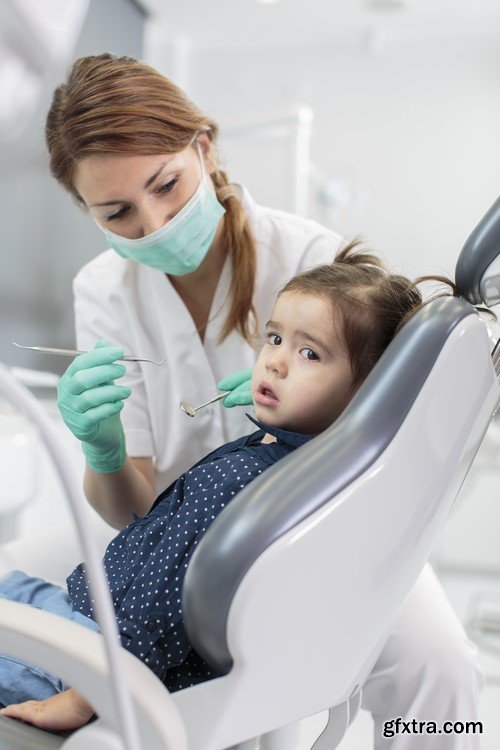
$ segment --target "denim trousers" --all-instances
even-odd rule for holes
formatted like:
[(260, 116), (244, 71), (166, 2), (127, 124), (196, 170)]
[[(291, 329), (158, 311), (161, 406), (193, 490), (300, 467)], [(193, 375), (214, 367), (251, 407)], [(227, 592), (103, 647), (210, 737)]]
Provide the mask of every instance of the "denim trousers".
[[(68, 593), (65, 589), (38, 578), (29, 576), (19, 571), (14, 571), (0, 580), (0, 600), (7, 600), (27, 604), (70, 620), (97, 632), (100, 628), (95, 621), (72, 609)], [(65, 690), (70, 687), (57, 677), (34, 665), (0, 652), (0, 704), (8, 705), (29, 700), (43, 700)]]

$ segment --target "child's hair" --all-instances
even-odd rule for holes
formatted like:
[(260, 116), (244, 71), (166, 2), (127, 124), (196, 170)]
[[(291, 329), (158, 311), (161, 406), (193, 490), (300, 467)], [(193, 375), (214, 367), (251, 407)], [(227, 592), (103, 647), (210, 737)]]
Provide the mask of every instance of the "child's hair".
[(424, 276), (412, 281), (404, 276), (390, 273), (380, 259), (373, 253), (359, 250), (360, 240), (356, 239), (340, 250), (331, 264), (317, 266), (294, 277), (282, 287), (279, 294), (286, 292), (306, 293), (325, 297), (331, 302), (332, 308), (341, 327), (339, 333), (348, 351), (353, 377), (353, 391), (361, 384), (400, 328), (425, 304), (418, 286), (422, 282), (431, 281), (446, 285), (450, 291), (433, 296), (459, 296), (457, 288), (453, 282), (443, 276)]

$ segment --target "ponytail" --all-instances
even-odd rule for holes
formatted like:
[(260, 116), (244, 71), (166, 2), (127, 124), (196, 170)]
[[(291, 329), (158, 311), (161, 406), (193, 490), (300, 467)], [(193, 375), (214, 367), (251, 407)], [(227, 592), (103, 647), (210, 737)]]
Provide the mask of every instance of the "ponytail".
[(257, 317), (253, 301), (257, 263), (255, 241), (247, 218), (240, 201), (237, 197), (234, 186), (229, 181), (225, 172), (217, 170), (212, 176), (217, 198), (226, 210), (223, 239), (228, 250), (232, 266), (231, 283), (231, 306), (219, 336), (220, 343), (235, 329), (250, 343), (254, 342), (257, 331)]

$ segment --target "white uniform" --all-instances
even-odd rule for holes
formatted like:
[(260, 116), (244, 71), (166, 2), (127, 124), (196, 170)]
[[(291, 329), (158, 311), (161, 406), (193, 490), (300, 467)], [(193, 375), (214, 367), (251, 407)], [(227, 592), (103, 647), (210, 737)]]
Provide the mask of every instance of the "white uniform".
[[(121, 413), (129, 456), (155, 456), (158, 490), (163, 489), (209, 451), (248, 432), (247, 406), (227, 409), (218, 403), (199, 412), (193, 420), (179, 409), (180, 400), (197, 406), (217, 393), (217, 382), (231, 373), (254, 365), (258, 353), (235, 331), (219, 346), (217, 336), (226, 315), (231, 275), (231, 261), (226, 261), (215, 294), (203, 345), (189, 313), (168, 279), (163, 273), (120, 257), (109, 249), (82, 268), (74, 282), (77, 348), (90, 350), (101, 337), (124, 348), (124, 352), (157, 360), (167, 357), (167, 363), (160, 367), (148, 363), (127, 364), (127, 374), (119, 381), (133, 390)], [(404, 735), (388, 740), (382, 736), (382, 722), (400, 716), (409, 720), (462, 721), (476, 720), (480, 678), (475, 662), (475, 650), (466, 637), (430, 570), (425, 571), (409, 598), (399, 623), (366, 684), (363, 705), (375, 715), (375, 748), (471, 749), (478, 747), (478, 736), (444, 735), (435, 738)], [(277, 290), (298, 271), (319, 263), (332, 262), (341, 238), (315, 222), (257, 205), (243, 188), (240, 197), (255, 238), (257, 251), (257, 272), (254, 300), (261, 332), (272, 310)]]
[[(158, 490), (162, 490), (202, 457), (215, 448), (250, 431), (245, 414), (251, 407), (224, 408), (219, 402), (200, 411), (194, 420), (179, 409), (181, 400), (197, 406), (217, 394), (217, 384), (224, 376), (254, 365), (259, 352), (234, 331), (220, 346), (216, 341), (226, 316), (231, 276), (231, 261), (226, 261), (215, 294), (203, 345), (187, 309), (165, 274), (144, 265), (123, 259), (109, 249), (84, 266), (74, 280), (75, 312), (78, 349), (90, 349), (101, 337), (124, 348), (124, 352), (157, 360), (167, 357), (167, 362), (159, 367), (146, 363), (127, 363), (127, 373), (119, 382), (133, 390), (122, 412), (128, 454), (132, 456), (155, 456)], [(332, 261), (340, 242), (340, 237), (316, 223), (277, 211), (258, 207), (244, 189), (242, 200), (256, 240), (257, 254), (257, 272), (254, 301), (262, 333), (274, 305), (276, 290), (299, 271), (319, 263)]]

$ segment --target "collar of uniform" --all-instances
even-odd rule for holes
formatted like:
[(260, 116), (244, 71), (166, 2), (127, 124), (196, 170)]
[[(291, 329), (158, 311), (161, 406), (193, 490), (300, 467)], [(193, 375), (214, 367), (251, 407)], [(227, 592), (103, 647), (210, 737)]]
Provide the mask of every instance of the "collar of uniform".
[(273, 435), (281, 442), (290, 445), (294, 447), (298, 447), (309, 441), (314, 436), (285, 430), (268, 425), (257, 420), (249, 414), (246, 413), (247, 418), (251, 421), (264, 432)]

